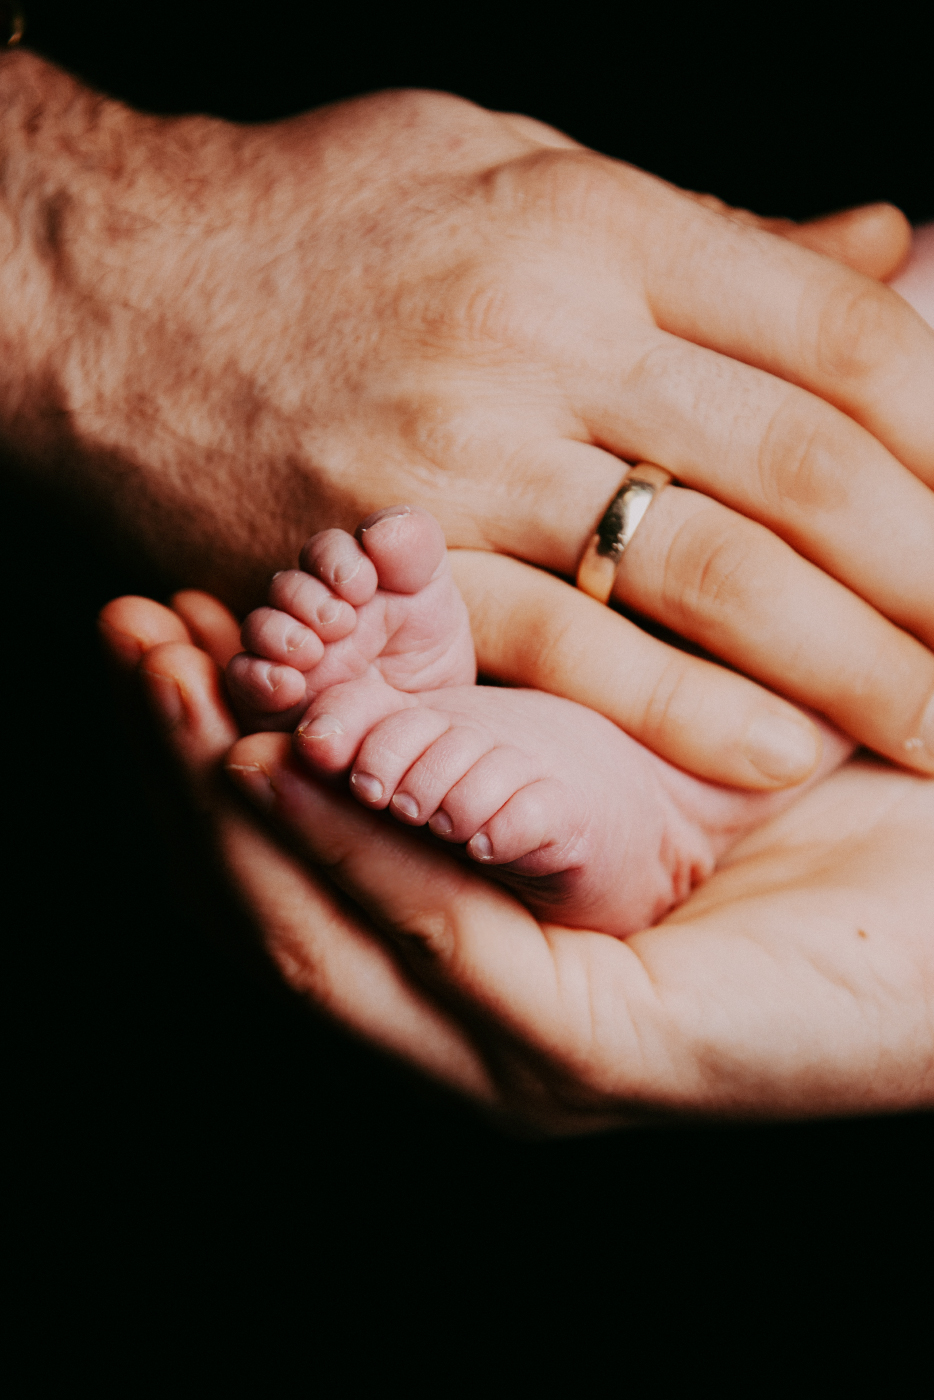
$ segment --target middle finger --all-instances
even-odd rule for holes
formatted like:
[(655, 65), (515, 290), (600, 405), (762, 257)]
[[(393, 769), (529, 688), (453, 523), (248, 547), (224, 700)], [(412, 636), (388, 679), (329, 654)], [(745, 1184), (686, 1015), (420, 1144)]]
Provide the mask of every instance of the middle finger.
[(768, 529), (689, 489), (671, 486), (657, 497), (625, 552), (615, 586), (615, 597), (782, 693), (818, 709), (853, 737), (891, 758), (929, 772), (934, 771), (934, 656), (910, 634), (892, 625), (863, 600), (804, 559)]

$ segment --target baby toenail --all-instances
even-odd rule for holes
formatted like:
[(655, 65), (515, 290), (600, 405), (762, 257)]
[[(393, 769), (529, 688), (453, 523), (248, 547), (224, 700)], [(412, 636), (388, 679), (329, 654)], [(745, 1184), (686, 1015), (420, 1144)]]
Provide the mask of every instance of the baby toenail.
[(439, 809), (428, 822), (429, 828), (434, 834), (441, 836), (447, 836), (451, 834), (453, 830), (453, 823), (451, 818), (443, 809)]
[(467, 846), (468, 853), (477, 860), (491, 860), (493, 853), (492, 844), (488, 836), (483, 833), (477, 833), (470, 841)]
[(351, 580), (359, 570), (363, 561), (363, 556), (358, 556), (355, 561), (352, 568), (347, 567), (346, 565), (338, 564), (334, 567), (333, 577), (336, 584), (342, 584)]
[(344, 606), (340, 601), (331, 599), (323, 602), (317, 611), (318, 621), (325, 626), (336, 621), (341, 615)]
[(392, 800), (392, 807), (408, 819), (414, 819), (418, 817), (419, 813), (419, 805), (411, 795), (404, 793), (397, 793)]
[(343, 728), (335, 717), (326, 714), (319, 716), (305, 724), (299, 726), (297, 732), (304, 739), (321, 739), (343, 733)]
[(364, 800), (371, 803), (379, 801), (383, 794), (383, 784), (375, 777), (365, 773), (356, 772), (351, 776), (350, 783), (352, 788)]
[(387, 519), (408, 515), (412, 513), (411, 507), (407, 505), (397, 505), (380, 510), (367, 517), (358, 527), (356, 533), (358, 537), (383, 521)]

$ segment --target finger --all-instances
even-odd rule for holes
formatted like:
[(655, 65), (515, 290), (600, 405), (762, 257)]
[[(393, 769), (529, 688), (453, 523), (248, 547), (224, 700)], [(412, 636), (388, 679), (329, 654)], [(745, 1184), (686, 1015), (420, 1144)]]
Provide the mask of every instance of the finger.
[(241, 650), (239, 635), (239, 623), (232, 613), (215, 597), (199, 590), (183, 590), (174, 594), (170, 601), (172, 609), (184, 622), (193, 643), (207, 653), (221, 668), (225, 667), (233, 656)]
[(189, 644), (168, 641), (149, 650), (140, 662), (139, 675), (153, 712), (175, 755), (182, 763), (191, 782), (202, 795), (216, 767), (238, 736), (238, 728), (226, 702), (222, 674), (216, 664), (203, 652)]
[(733, 208), (714, 196), (686, 192), (693, 200), (727, 217), (776, 235), (830, 257), (867, 276), (880, 280), (893, 276), (907, 258), (911, 244), (911, 227), (905, 215), (892, 204), (876, 203), (836, 212), (799, 223), (787, 218), (762, 217), (746, 210)]
[[(814, 252), (692, 204), (690, 218), (684, 218), (683, 197), (668, 189), (657, 190), (649, 213), (640, 200), (639, 246), (647, 251), (646, 288), (654, 316), (663, 330), (802, 386), (855, 418), (923, 479), (934, 481), (934, 418), (931, 410), (934, 379), (934, 332), (886, 287)], [(619, 180), (618, 214), (622, 227), (633, 219), (632, 171)]]
[[(665, 1074), (671, 1070), (672, 1047), (662, 1044), (657, 1063), (648, 1062), (643, 1036), (651, 1037), (650, 1055), (667, 1027), (657, 992), (640, 963), (623, 941), (605, 935), (541, 925), (505, 891), (377, 814), (366, 812), (302, 774), (285, 744), (266, 734), (242, 739), (229, 756), (231, 776), (246, 793), (289, 832), (292, 840), (390, 937), (416, 976), (479, 1028), (487, 1026), (488, 1054), (497, 1064), (500, 1093), (513, 1091), (523, 1117), (536, 1118), (538, 1079), (557, 1085), (565, 1116), (577, 1129), (633, 1119), (649, 1087), (661, 1096), (672, 1091)], [(554, 1095), (546, 1088), (545, 1119), (556, 1127)]]
[(456, 1090), (487, 1103), (494, 1095), (483, 1061), (458, 1026), (409, 983), (396, 961), (361, 915), (339, 900), (327, 882), (301, 867), (213, 781), (218, 761), (236, 733), (218, 686), (219, 674), (204, 654), (190, 646), (159, 645), (144, 661), (143, 675), (169, 745), (209, 823), (226, 872), (260, 930), (267, 952), (291, 986), (337, 1023)]
[(262, 934), (264, 947), (287, 983), (333, 1022), (447, 1087), (483, 1104), (493, 1104), (498, 1095), (482, 1058), (456, 1020), (434, 1004), (406, 975), (394, 954), (360, 909), (349, 906), (325, 877), (302, 866), (255, 823), (230, 810), (215, 815), (216, 838), (227, 874)]
[(934, 222), (915, 230), (911, 255), (908, 261), (891, 283), (891, 287), (904, 299), (934, 328)]
[(450, 555), (452, 571), (469, 608), (481, 674), (510, 684), (535, 688), (570, 698), (607, 716), (633, 737), (678, 766), (713, 781), (756, 789), (774, 789), (805, 780), (818, 761), (820, 746), (814, 726), (798, 710), (740, 675), (662, 643), (623, 617), (552, 576), (508, 557), (479, 551), (455, 550)]
[[(911, 247), (911, 226), (905, 215), (892, 204), (876, 203), (838, 212), (798, 224), (792, 223), (787, 227), (766, 223), (767, 231), (777, 233), (788, 240), (845, 264), (853, 270), (876, 280), (885, 280), (892, 277), (906, 261)], [(785, 221), (775, 221), (784, 226)]]
[(644, 518), (622, 560), (614, 591), (621, 600), (792, 698), (825, 714), (837, 727), (886, 756), (924, 772), (934, 772), (934, 656), (914, 638), (892, 626), (872, 608), (803, 559), (764, 528), (689, 490), (673, 487), (662, 492)]
[(770, 375), (668, 336), (647, 339), (644, 356), (615, 393), (609, 382), (601, 387), (606, 406), (593, 426), (598, 435), (615, 443), (625, 455), (661, 463), (682, 482), (766, 525), (814, 563), (864, 597), (887, 616), (927, 641), (934, 641), (934, 495), (867, 432), (828, 405)]
[(133, 671), (144, 654), (158, 644), (168, 642), (189, 642), (191, 638), (184, 622), (175, 612), (147, 598), (129, 595), (112, 600), (102, 609), (98, 619), (99, 634), (108, 654), (122, 671)]

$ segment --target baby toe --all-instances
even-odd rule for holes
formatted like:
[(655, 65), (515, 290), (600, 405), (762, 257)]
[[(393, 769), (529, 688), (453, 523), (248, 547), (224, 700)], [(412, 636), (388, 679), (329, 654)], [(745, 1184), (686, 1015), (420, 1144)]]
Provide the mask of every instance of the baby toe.
[(357, 538), (375, 565), (381, 587), (390, 591), (406, 594), (417, 593), (436, 577), (446, 564), (446, 540), (437, 520), (426, 512), (417, 508), (402, 505), (389, 507), (370, 516), (358, 527)]
[[(466, 777), (495, 746), (495, 737), (485, 726), (460, 723), (441, 712), (430, 721), (422, 719), (418, 741), (431, 734), (431, 743), (410, 742), (405, 757), (411, 759), (410, 766), (402, 772), (391, 805), (394, 814), (413, 824), (429, 823), (435, 834), (454, 839), (454, 823), (446, 806), (449, 793), (463, 785)], [(479, 822), (479, 817), (465, 834), (470, 834)], [(494, 805), (482, 815), (486, 816), (496, 809)]]
[(301, 553), (300, 562), (303, 569), (324, 583), (337, 595), (354, 606), (360, 606), (373, 598), (378, 582), (376, 569), (356, 540), (344, 530), (330, 529), (318, 533), (306, 542)]
[(289, 614), (314, 632), (325, 643), (340, 640), (351, 633), (356, 625), (356, 610), (351, 604), (338, 597), (324, 583), (301, 570), (286, 570), (275, 575), (269, 588), (269, 602), (275, 608)]
[[(330, 687), (317, 696), (302, 718), (294, 737), (296, 751), (314, 770), (331, 774), (343, 772), (350, 766), (369, 733), (391, 712), (417, 704), (414, 699), (395, 691), (380, 679), (346, 682)], [(357, 789), (357, 796), (364, 796), (365, 783)]]
[[(390, 804), (394, 815), (411, 825), (423, 825), (435, 808), (433, 804), (422, 805), (416, 792), (408, 792), (408, 772), (450, 726), (450, 717), (418, 705), (413, 698), (399, 695), (404, 704), (369, 730), (359, 750), (351, 779), (351, 790), (370, 807), (382, 808)], [(397, 792), (404, 778), (406, 784)]]
[[(575, 859), (574, 852), (580, 837), (580, 817), (572, 796), (561, 782), (553, 779), (542, 779), (518, 790), (467, 843), (467, 854), (482, 864), (500, 865), (511, 864), (515, 873), (527, 876), (540, 876), (566, 869)], [(521, 867), (512, 864), (521, 861)]]
[(232, 698), (243, 709), (265, 715), (289, 711), (306, 699), (306, 684), (304, 675), (292, 666), (277, 664), (260, 657), (240, 653), (232, 659), (227, 668), (226, 679)]
[(486, 752), (479, 754), (462, 778), (451, 786), (429, 824), (434, 833), (457, 843), (465, 843), (493, 818), (518, 790), (523, 788), (537, 777), (541, 769), (524, 752), (510, 745), (488, 745)]
[(302, 672), (308, 671), (319, 662), (324, 653), (324, 644), (317, 634), (307, 626), (288, 613), (275, 608), (261, 607), (249, 614), (241, 630), (241, 641), (245, 650), (257, 657), (282, 664)]

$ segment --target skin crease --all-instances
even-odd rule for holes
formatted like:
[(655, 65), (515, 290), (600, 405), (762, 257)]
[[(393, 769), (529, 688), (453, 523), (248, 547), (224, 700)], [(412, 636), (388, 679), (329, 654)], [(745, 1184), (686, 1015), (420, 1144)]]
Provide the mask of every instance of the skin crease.
[[(111, 656), (128, 672), (138, 664), (141, 681), (224, 868), (260, 930), (270, 956), (290, 984), (340, 1024), (514, 1125), (542, 1133), (577, 1133), (683, 1117), (778, 1118), (915, 1109), (934, 1105), (934, 912), (930, 897), (930, 851), (934, 828), (934, 783), (869, 760), (854, 760), (735, 848), (716, 874), (660, 925), (625, 940), (539, 923), (511, 897), (412, 835), (310, 779), (296, 764), (286, 735), (260, 734), (241, 741), (220, 689), (220, 669), (236, 645), (236, 623), (217, 602), (190, 591), (175, 598), (176, 613), (144, 599), (118, 599), (103, 612), (102, 631)], [(232, 797), (222, 765), (263, 814), (255, 819)], [(192, 645), (185, 617), (215, 659)], [(288, 852), (265, 823), (270, 821), (291, 840)]]
[[(905, 256), (910, 232), (897, 210), (878, 208), (800, 228), (734, 211), (593, 153), (530, 119), (490, 113), (442, 93), (382, 93), (269, 126), (239, 127), (206, 118), (152, 119), (96, 96), (32, 54), (0, 59), (0, 137), (5, 155), (0, 207), (0, 434), (24, 471), (73, 494), (123, 541), (181, 582), (210, 587), (240, 608), (258, 599), (264, 581), (319, 524), (346, 526), (395, 499), (429, 508), (464, 555), (458, 579), (468, 599), (485, 591), (484, 550), (571, 575), (584, 542), (621, 477), (621, 459), (655, 458), (678, 474), (643, 523), (618, 579), (617, 596), (884, 753), (927, 772), (934, 769), (934, 566), (927, 543), (934, 524), (934, 422), (928, 408), (934, 373), (934, 335), (895, 295), (868, 279), (892, 274)], [(768, 789), (803, 780), (820, 758), (817, 734), (795, 709), (749, 681), (644, 642), (618, 617), (608, 643), (627, 672), (645, 674), (635, 701), (611, 700), (607, 713), (664, 756), (709, 778)], [(495, 674), (504, 648), (484, 654), (485, 638), (505, 627), (523, 651), (521, 683), (571, 696), (581, 688), (559, 641), (534, 654), (519, 639), (554, 603), (549, 575), (519, 567), (501, 578), (511, 591), (487, 623), (474, 616), (481, 667)], [(570, 635), (598, 628), (586, 598), (560, 604)], [(871, 504), (879, 528), (866, 548), (864, 522)], [(683, 722), (699, 712), (720, 716), (710, 727)], [(900, 551), (882, 546), (897, 528)]]

